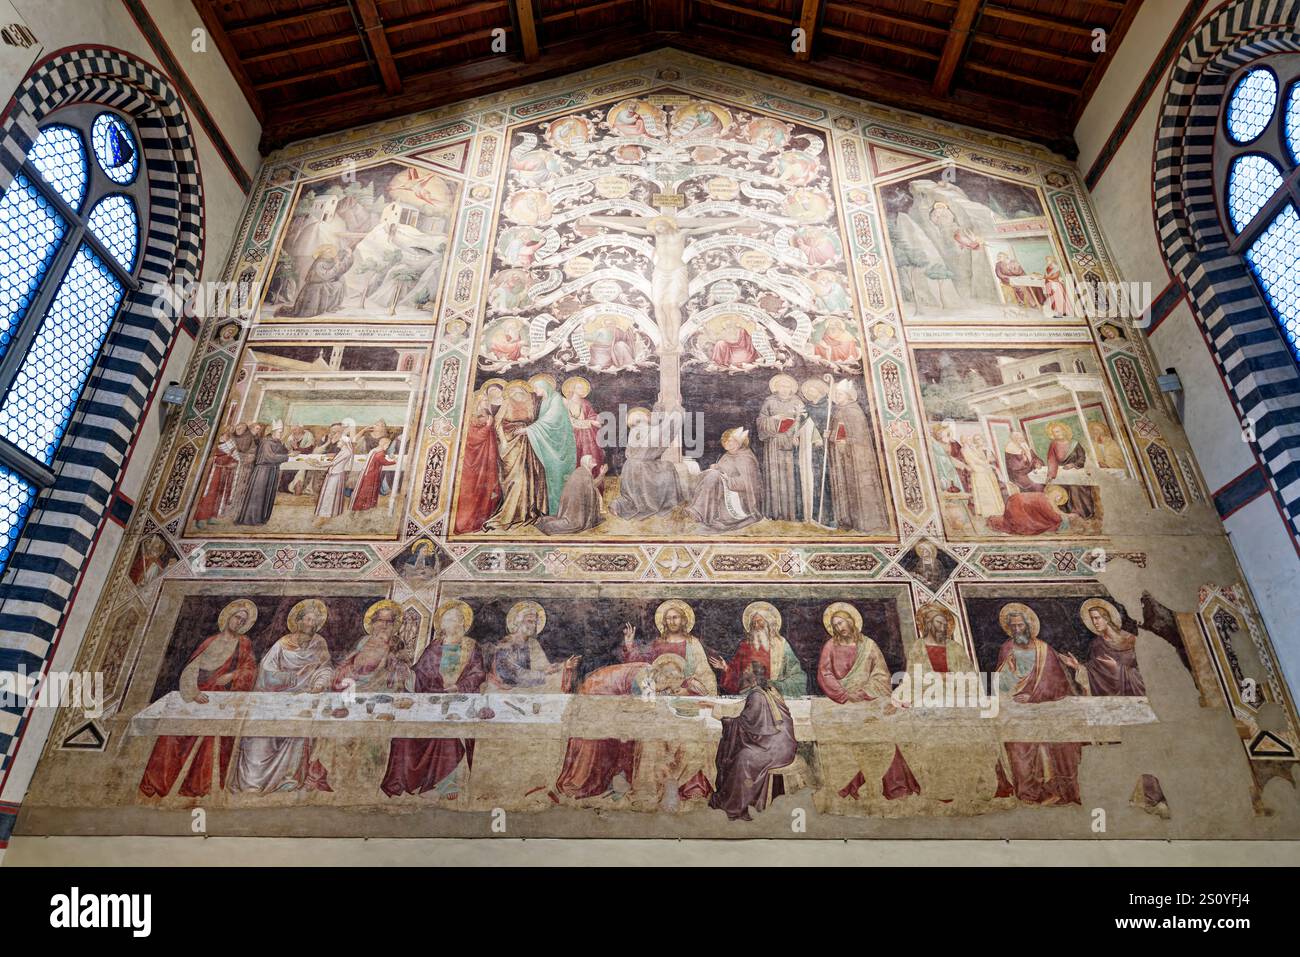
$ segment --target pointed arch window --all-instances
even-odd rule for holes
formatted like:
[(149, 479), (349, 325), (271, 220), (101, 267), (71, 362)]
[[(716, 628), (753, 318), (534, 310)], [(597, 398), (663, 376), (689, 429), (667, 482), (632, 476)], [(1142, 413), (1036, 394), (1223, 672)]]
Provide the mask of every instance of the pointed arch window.
[(22, 167), (0, 197), (0, 572), (6, 567), (38, 492), (54, 483), (55, 459), (106, 339), (128, 293), (138, 289), (142, 222), (148, 222), (148, 196), (136, 128), (126, 116), (94, 105), (79, 105), (53, 113), (40, 129)]
[(1300, 362), (1300, 55), (1290, 54), (1253, 61), (1228, 80), (1222, 112), (1223, 121), (1216, 135), (1215, 168), (1219, 184), (1219, 204), (1231, 251), (1242, 258), (1278, 324), (1293, 357)]

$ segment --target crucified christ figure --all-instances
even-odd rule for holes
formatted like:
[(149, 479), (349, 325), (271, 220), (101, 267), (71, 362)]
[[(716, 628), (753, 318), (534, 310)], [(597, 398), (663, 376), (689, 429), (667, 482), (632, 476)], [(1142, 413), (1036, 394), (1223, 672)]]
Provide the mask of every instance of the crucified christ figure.
[(752, 224), (747, 217), (733, 216), (714, 219), (678, 218), (669, 213), (652, 216), (588, 216), (583, 219), (584, 224), (603, 226), (633, 234), (651, 237), (654, 243), (652, 294), (656, 323), (661, 330), (664, 350), (675, 354), (679, 348), (678, 338), (681, 325), (681, 311), (688, 297), (688, 271), (684, 261), (685, 241), (688, 237)]

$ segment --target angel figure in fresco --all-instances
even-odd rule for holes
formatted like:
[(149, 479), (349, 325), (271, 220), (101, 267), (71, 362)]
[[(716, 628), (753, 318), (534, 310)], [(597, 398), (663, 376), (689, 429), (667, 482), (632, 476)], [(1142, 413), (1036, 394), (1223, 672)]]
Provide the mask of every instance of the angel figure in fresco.
[[(253, 690), (258, 670), (252, 644), (247, 634), (257, 619), (257, 607), (248, 599), (238, 599), (226, 605), (217, 616), (217, 632), (207, 637), (192, 654), (180, 676), (179, 689), (182, 701), (208, 704), (208, 692), (243, 692)], [(214, 750), (218, 758), (218, 788), (224, 789), (235, 742), (234, 737), (190, 736), (160, 736), (156, 741), (139, 786), (140, 793), (147, 797), (165, 797), (171, 790), (187, 761), (193, 755), (189, 770), (179, 792), (184, 797), (208, 796), (212, 788)]]
[(506, 616), (507, 635), (494, 646), (483, 688), (487, 691), (526, 691), (532, 693), (561, 693), (570, 691), (580, 655), (551, 663), (538, 639), (546, 624), (546, 612), (539, 603), (521, 600), (511, 607)]
[[(1010, 694), (1015, 702), (1025, 704), (1053, 701), (1080, 693), (1072, 674), (1080, 668), (1073, 656), (1058, 652), (1038, 637), (1041, 625), (1037, 614), (1024, 603), (1012, 602), (1001, 607), (998, 616), (999, 625), (1008, 638), (1000, 648), (996, 669), (1001, 692)], [(1004, 759), (998, 762), (998, 797), (1014, 795), (1021, 802), (1044, 805), (1080, 803), (1078, 768), (1082, 755), (1082, 745), (1078, 743), (1005, 742)]]
[(337, 666), (332, 685), (335, 690), (351, 689), (360, 692), (410, 691), (414, 689), (414, 674), (407, 658), (407, 644), (401, 633), (403, 611), (400, 605), (388, 598), (371, 604), (363, 616), (363, 635), (352, 652)]
[[(320, 599), (304, 599), (293, 606), (287, 617), (288, 633), (275, 642), (260, 662), (253, 690), (258, 692), (317, 693), (330, 689), (334, 675), (329, 648), (320, 631), (329, 613)], [(316, 740), (308, 738), (284, 737), (246, 737), (241, 739), (238, 757), (229, 785), (231, 792), (256, 793), (301, 790), (332, 791), (327, 781), (327, 770), (316, 757)]]
[[(838, 704), (884, 702), (887, 710), (893, 709), (890, 669), (878, 644), (863, 632), (863, 619), (857, 608), (846, 602), (835, 602), (825, 609), (822, 622), (829, 638), (823, 645), (817, 667), (817, 683), (827, 698)], [(881, 794), (888, 800), (919, 793), (919, 785), (898, 748), (885, 743), (872, 743), (853, 745), (831, 744), (821, 750), (828, 769), (828, 781), (839, 798), (857, 801), (862, 798), (862, 789), (871, 779), (880, 780)]]
[[(420, 693), (478, 693), (482, 688), (486, 675), (483, 659), (477, 642), (468, 634), (473, 622), (473, 610), (461, 600), (451, 600), (439, 607), (434, 614), (435, 634), (415, 664), (415, 692)], [(424, 793), (433, 790), (450, 800), (460, 795), (459, 768), (473, 766), (474, 740), (451, 738), (393, 738), (387, 768), (380, 788), (387, 795)]]
[(774, 605), (764, 601), (757, 601), (749, 604), (742, 613), (742, 625), (745, 635), (730, 662), (715, 654), (708, 654), (709, 665), (721, 674), (718, 685), (727, 695), (744, 693), (743, 677), (754, 663), (761, 665), (772, 687), (786, 697), (800, 697), (808, 694), (806, 673), (789, 642), (781, 635), (782, 617)]

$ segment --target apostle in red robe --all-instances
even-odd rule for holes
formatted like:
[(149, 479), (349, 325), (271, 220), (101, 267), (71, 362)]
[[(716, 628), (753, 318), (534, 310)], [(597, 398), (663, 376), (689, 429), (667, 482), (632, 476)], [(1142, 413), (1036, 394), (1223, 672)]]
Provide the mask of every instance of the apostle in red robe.
[(734, 367), (741, 368), (756, 363), (759, 358), (750, 334), (743, 326), (735, 325), (730, 338), (717, 340), (713, 345), (710, 352), (710, 360), (714, 365), (723, 368)]
[(990, 529), (1008, 534), (1030, 536), (1059, 530), (1064, 519), (1053, 500), (1054, 495), (1062, 505), (1066, 499), (1066, 493), (1058, 486), (1053, 486), (1046, 492), (1027, 491), (1014, 493), (1006, 500), (1003, 515), (990, 516), (985, 520)]
[[(257, 618), (257, 607), (248, 599), (238, 599), (225, 606), (218, 616), (218, 632), (205, 639), (191, 656), (180, 676), (179, 689), (183, 701), (205, 704), (209, 701), (206, 692), (244, 692), (253, 689), (258, 667), (251, 641), (245, 636)], [(139, 785), (140, 792), (147, 797), (166, 797), (193, 751), (193, 761), (179, 792), (184, 797), (208, 796), (212, 786), (212, 758), (214, 746), (219, 750), (219, 788), (223, 790), (235, 741), (234, 737), (190, 736), (160, 736), (157, 740)]]
[[(473, 619), (472, 610), (465, 603), (453, 600), (440, 607), (435, 614), (439, 631), (421, 655), (415, 666), (415, 691), (421, 693), (478, 693), (487, 675), (478, 643), (466, 634)], [(391, 743), (389, 760), (381, 788), (389, 797), (404, 793), (423, 793), (438, 787), (455, 773), (463, 760), (472, 769), (474, 741), (470, 739), (442, 738), (394, 738)], [(454, 797), (457, 793), (449, 789), (446, 796)]]
[(502, 495), (499, 471), (499, 455), (495, 425), (495, 414), (503, 395), (500, 385), (490, 385), (483, 390), (470, 421), (460, 471), (460, 494), (457, 501), (454, 527), (457, 534), (478, 532), (499, 507)]
[[(1040, 622), (1035, 612), (1024, 604), (1013, 602), (1003, 606), (999, 613), (999, 623), (1009, 639), (1001, 646), (996, 670), (1002, 691), (1009, 692), (1017, 703), (1028, 704), (1052, 701), (1079, 694), (1079, 689), (1070, 673), (1079, 669), (1079, 663), (1070, 655), (1061, 654), (1039, 638)], [(1013, 795), (1022, 802), (1044, 805), (1080, 803), (1078, 768), (1082, 755), (1082, 743), (1006, 742), (1004, 746), (1006, 761), (998, 764), (999, 797)]]

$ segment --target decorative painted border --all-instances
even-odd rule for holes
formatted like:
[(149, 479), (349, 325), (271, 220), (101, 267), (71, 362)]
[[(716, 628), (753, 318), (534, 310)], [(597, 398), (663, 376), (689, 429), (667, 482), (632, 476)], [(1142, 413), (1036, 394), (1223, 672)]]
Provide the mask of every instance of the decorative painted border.
[(1300, 9), (1298, 0), (1240, 0), (1217, 11), (1199, 27), (1181, 51), (1165, 93), (1153, 161), (1154, 219), (1163, 253), (1175, 278), (1188, 290), (1190, 306), (1204, 328), (1214, 358), (1242, 421), (1253, 426), (1255, 450), (1267, 473), (1270, 486), (1286, 516), (1294, 542), (1300, 547), (1300, 372), (1270, 310), (1259, 293), (1242, 259), (1231, 252), (1212, 199), (1217, 191), (1211, 159), (1217, 124), (1228, 78), (1241, 66), (1263, 55), (1300, 50), (1300, 37), (1294, 25)]
[[(108, 508), (121, 469), (152, 398), (177, 322), (166, 309), (155, 311), (156, 297), (148, 292), (157, 285), (198, 280), (203, 252), (202, 189), (196, 150), (186, 110), (168, 79), (160, 71), (124, 52), (102, 47), (61, 50), (37, 65), (18, 88), (0, 128), (0, 190), (6, 187), (23, 163), (44, 118), (57, 109), (76, 103), (100, 103), (132, 116), (137, 127), (148, 172), (152, 216), (143, 250), (139, 291), (129, 295), (97, 363), (53, 467), (58, 482), (40, 496), (17, 550), (0, 582), (0, 669), (39, 672), (53, 653), (61, 623)], [(8, 768), (13, 747), (23, 731), (25, 705), (0, 709), (0, 772)]]

